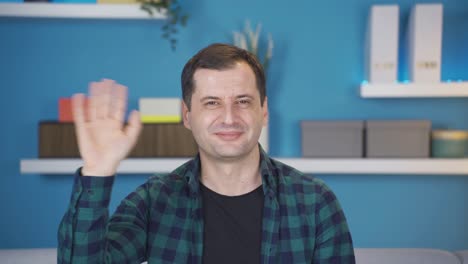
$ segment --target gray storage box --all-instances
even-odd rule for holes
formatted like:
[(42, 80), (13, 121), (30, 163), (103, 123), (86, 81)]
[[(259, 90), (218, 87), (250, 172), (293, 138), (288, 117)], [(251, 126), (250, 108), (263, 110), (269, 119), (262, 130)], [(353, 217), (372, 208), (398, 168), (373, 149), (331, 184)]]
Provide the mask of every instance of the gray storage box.
[(363, 139), (364, 121), (358, 120), (354, 121), (301, 121), (302, 139), (302, 155), (305, 157), (342, 158), (356, 158), (363, 157)]
[(430, 140), (431, 122), (428, 120), (396, 120), (388, 121), (376, 120), (366, 121), (366, 157), (373, 157), (406, 158), (427, 158), (430, 154)]

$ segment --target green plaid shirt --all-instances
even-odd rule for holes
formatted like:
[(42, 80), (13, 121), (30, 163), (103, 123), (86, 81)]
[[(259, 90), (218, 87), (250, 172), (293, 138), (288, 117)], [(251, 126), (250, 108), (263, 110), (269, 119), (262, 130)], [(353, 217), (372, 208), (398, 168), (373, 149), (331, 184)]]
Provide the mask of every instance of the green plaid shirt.
[[(80, 169), (76, 173), (70, 204), (60, 224), (58, 234), (58, 263), (140, 263), (146, 261), (150, 264), (161, 263), (202, 263), (204, 222), (203, 224), (202, 203), (199, 187), (200, 160), (197, 156), (170, 173), (153, 176), (124, 199), (109, 220), (108, 208), (114, 177), (80, 177)], [(261, 263), (355, 263), (352, 241), (344, 214), (335, 195), (323, 182), (316, 178), (304, 174), (267, 156), (262, 149), (261, 154), (260, 169), (262, 177), (264, 197), (261, 254)]]

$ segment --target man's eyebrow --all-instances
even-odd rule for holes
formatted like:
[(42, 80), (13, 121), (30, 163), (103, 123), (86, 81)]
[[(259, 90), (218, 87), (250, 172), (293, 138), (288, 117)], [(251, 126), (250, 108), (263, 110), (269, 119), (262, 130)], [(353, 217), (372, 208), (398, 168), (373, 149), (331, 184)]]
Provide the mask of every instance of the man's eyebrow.
[(243, 94), (236, 96), (237, 99), (241, 98), (245, 98), (246, 97), (250, 99), (251, 99), (255, 98), (251, 95), (247, 94)]
[(220, 100), (220, 98), (215, 96), (204, 96), (206, 97), (202, 97), (200, 100), (200, 102), (207, 100)]
[[(221, 100), (221, 98), (216, 96), (205, 96), (200, 99), (200, 103), (201, 102), (208, 100)], [(240, 94), (242, 95), (238, 95), (237, 94), (236, 99), (245, 98), (253, 99), (254, 97), (252, 95), (246, 94)]]

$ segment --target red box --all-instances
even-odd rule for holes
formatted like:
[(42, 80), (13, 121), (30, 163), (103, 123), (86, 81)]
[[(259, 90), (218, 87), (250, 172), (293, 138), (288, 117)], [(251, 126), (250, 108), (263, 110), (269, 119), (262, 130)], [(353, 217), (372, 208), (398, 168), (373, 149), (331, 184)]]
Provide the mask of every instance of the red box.
[(71, 102), (71, 98), (59, 98), (59, 122), (73, 122), (73, 118)]
[[(60, 98), (59, 99), (59, 111), (58, 109), (59, 115), (59, 122), (73, 122), (74, 120), (73, 115), (71, 98), (66, 97), (62, 97)], [(85, 108), (85, 112), (86, 114), (86, 109), (88, 101), (86, 97), (84, 106)]]

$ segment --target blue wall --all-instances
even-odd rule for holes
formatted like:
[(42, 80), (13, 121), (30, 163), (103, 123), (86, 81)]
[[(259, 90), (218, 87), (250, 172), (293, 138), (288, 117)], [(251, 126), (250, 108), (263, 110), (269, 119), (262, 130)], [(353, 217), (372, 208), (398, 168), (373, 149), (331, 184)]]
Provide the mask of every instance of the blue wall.
[[(48, 119), (57, 119), (57, 101), (59, 97), (86, 91), (88, 82), (106, 77), (116, 79), (130, 88), (130, 108), (136, 108), (138, 96), (180, 96), (179, 75), (186, 60), (198, 50), (210, 43), (230, 41), (230, 32), (242, 28), (244, 19), (263, 23), (264, 32), (271, 32), (275, 41), (275, 51), (269, 74), (269, 88), (271, 119), (271, 153), (275, 156), (300, 157), (300, 120), (308, 119), (431, 119), (434, 127), (468, 129), (468, 99), (361, 99), (356, 90), (363, 78), (363, 42), (368, 10), (371, 4), (394, 3), (389, 1), (352, 0), (294, 1), (295, 5), (285, 6), (286, 1), (270, 0), (248, 1), (197, 0), (184, 2), (191, 15), (188, 27), (178, 35), (180, 41), (176, 52), (171, 52), (167, 42), (160, 37), (162, 21), (119, 21), (0, 18), (0, 88), (3, 94), (0, 98), (0, 109), (2, 124), (0, 143), (0, 200), (0, 248), (56, 247), (56, 228), (67, 206), (73, 179), (68, 175), (23, 175), (19, 173), (19, 159), (38, 157), (38, 121)], [(317, 175), (328, 183), (337, 194), (344, 208), (357, 247), (431, 247), (449, 249), (468, 249), (468, 177), (418, 175)], [(468, 79), (468, 2), (464, 0), (448, 0), (444, 2), (444, 25), (442, 79)], [(144, 181), (148, 175), (119, 175), (116, 181), (110, 211), (114, 211), (119, 201)], [(418, 1), (400, 0), (403, 37), (410, 8)], [(400, 80), (406, 79), (405, 65), (401, 65)]]

